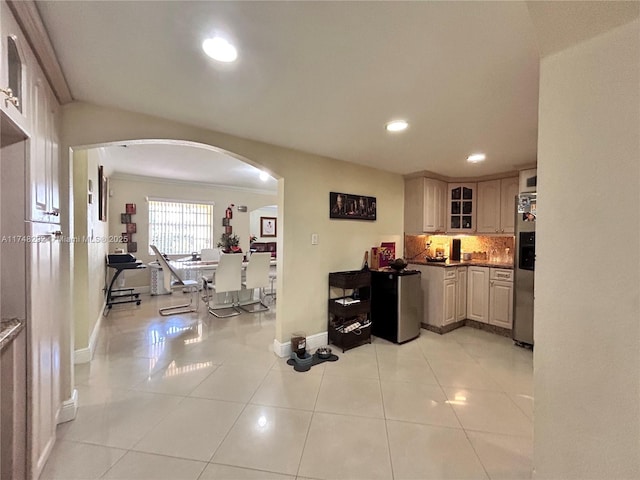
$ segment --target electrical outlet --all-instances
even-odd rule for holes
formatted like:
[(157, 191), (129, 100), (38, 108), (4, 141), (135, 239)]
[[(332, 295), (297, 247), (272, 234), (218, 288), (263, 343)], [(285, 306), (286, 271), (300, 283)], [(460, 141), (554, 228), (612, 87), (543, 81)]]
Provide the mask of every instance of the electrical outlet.
[(319, 237), (317, 233), (313, 233), (312, 235), (311, 233), (311, 244), (314, 245), (318, 245)]

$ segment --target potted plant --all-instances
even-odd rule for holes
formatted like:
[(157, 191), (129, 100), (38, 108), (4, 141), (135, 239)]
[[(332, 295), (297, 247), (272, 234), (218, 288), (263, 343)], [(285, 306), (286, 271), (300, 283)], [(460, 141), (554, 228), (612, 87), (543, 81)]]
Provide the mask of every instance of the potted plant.
[(221, 237), (219, 242), (217, 243), (217, 247), (222, 248), (224, 253), (241, 253), (242, 251), (239, 245), (239, 241), (240, 241), (239, 237), (235, 234), (231, 234), (223, 233)]

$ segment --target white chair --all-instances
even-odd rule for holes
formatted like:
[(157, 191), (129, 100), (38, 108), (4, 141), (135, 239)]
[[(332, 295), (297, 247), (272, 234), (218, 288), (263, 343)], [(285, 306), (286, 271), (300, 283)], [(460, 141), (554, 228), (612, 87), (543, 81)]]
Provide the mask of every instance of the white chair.
[[(200, 253), (201, 261), (206, 262), (213, 262), (218, 263), (220, 260), (221, 252), (221, 248), (203, 248)], [(209, 283), (213, 281), (213, 268), (210, 272), (208, 269), (204, 269), (203, 272)]]
[[(206, 292), (204, 297), (209, 313), (218, 318), (225, 318), (240, 315), (241, 313), (237, 307), (238, 303), (237, 296), (241, 288), (242, 262), (242, 254), (221, 254), (219, 263), (218, 263), (213, 282), (209, 283), (206, 277), (202, 276), (203, 286)], [(219, 302), (218, 301), (221, 294), (225, 294), (225, 300), (230, 297), (231, 301)], [(218, 313), (219, 310), (226, 310), (231, 312), (224, 314)], [(213, 305), (210, 303), (212, 298), (216, 299)], [(209, 294), (209, 289), (213, 290), (213, 294)]]
[[(269, 310), (269, 307), (263, 303), (261, 293), (263, 289), (269, 286), (270, 280), (269, 278), (271, 254), (268, 252), (261, 253), (255, 252), (250, 256), (246, 272), (246, 280), (241, 284), (244, 288), (253, 290), (250, 300), (240, 302), (239, 307), (243, 310), (250, 313), (255, 313)], [(253, 300), (255, 289), (258, 289), (259, 299)], [(251, 309), (243, 308), (250, 305), (259, 305), (259, 307)]]
[(203, 248), (200, 253), (201, 261), (219, 262), (221, 254), (221, 250), (218, 248)]
[(190, 302), (186, 304), (172, 306), (159, 309), (159, 313), (163, 316), (167, 316), (176, 314), (197, 312), (199, 307), (199, 303), (197, 299), (194, 306), (194, 296), (197, 294), (199, 285), (197, 280), (186, 280), (181, 277), (175, 269), (173, 269), (166, 259), (159, 251), (155, 245), (149, 245), (154, 252), (163, 271), (164, 289), (171, 291), (175, 288), (180, 287), (186, 288), (190, 293)]

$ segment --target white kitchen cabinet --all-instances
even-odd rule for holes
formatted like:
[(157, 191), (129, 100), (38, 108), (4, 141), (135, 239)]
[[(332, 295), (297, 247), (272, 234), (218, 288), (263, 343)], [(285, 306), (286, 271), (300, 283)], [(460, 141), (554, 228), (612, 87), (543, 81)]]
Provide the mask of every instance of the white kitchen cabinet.
[(460, 321), (466, 319), (467, 309), (467, 267), (456, 267), (456, 321)]
[(515, 217), (515, 197), (518, 193), (519, 181), (517, 177), (480, 182), (477, 183), (477, 233), (514, 233)]
[(512, 329), (513, 309), (513, 272), (510, 270), (491, 268), (490, 273), (489, 306), (489, 323), (498, 326), (509, 329)]
[(447, 207), (447, 222), (446, 231), (453, 233), (471, 233), (476, 231), (476, 183), (457, 183), (455, 184), (448, 184)]
[(489, 267), (470, 266), (468, 267), (467, 290), (467, 318), (484, 323), (489, 323)]
[(28, 209), (30, 220), (51, 223), (60, 223), (59, 168), (58, 123), (58, 104), (38, 66), (34, 66), (35, 75), (31, 84), (32, 109), (31, 114), (32, 121), (31, 144), (29, 164), (30, 191), (30, 201)]
[(466, 291), (462, 292), (461, 282), (465, 282), (466, 288), (466, 273), (467, 267), (444, 267), (415, 265), (414, 267), (421, 271), (424, 300), (424, 323), (440, 328), (465, 319), (466, 311), (466, 305), (461, 310), (461, 303), (466, 297)]
[(431, 233), (444, 232), (446, 228), (445, 219), (447, 184), (438, 180), (422, 177), (407, 179), (405, 183), (405, 233)]
[(26, 41), (15, 19), (6, 2), (0, 2), (0, 109), (25, 133), (29, 131), (28, 118), (29, 103), (28, 96), (28, 80), (27, 56), (30, 52)]
[(442, 325), (446, 325), (456, 322), (456, 316), (457, 305), (456, 296), (456, 280), (445, 280), (443, 290), (443, 303), (444, 307), (443, 312), (443, 316), (440, 323)]
[(515, 234), (515, 228), (516, 197), (519, 193), (519, 181), (518, 177), (514, 177), (501, 180), (501, 207), (500, 205), (501, 218), (500, 222), (501, 228), (501, 233)]

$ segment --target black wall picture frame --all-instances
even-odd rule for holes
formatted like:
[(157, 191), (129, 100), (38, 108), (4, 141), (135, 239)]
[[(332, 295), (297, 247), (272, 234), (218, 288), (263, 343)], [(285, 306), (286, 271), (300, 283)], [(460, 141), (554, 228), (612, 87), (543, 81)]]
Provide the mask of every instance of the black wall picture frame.
[(347, 219), (375, 221), (377, 218), (377, 206), (376, 197), (353, 194), (349, 194), (337, 192), (330, 192), (329, 197), (330, 218), (335, 219)]
[(98, 193), (98, 220), (106, 222), (107, 220), (107, 210), (108, 188), (108, 183), (107, 178), (104, 172), (104, 168), (101, 164), (98, 168), (98, 180), (99, 184)]

